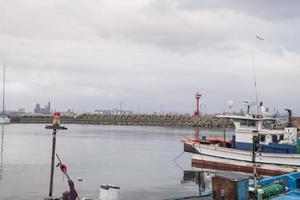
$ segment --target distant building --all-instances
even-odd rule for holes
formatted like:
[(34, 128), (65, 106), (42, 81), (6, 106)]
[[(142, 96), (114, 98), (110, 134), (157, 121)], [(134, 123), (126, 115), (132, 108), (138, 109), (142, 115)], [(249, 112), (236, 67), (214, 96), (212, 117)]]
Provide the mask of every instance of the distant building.
[(21, 116), (26, 114), (25, 111), (25, 109), (24, 108), (20, 108), (20, 109), (17, 110), (19, 111), (6, 111), (6, 115), (7, 114), (10, 116)]
[(50, 100), (47, 105), (46, 104), (44, 108), (41, 107), (39, 103), (37, 103), (34, 109), (34, 113), (43, 114), (47, 114), (45, 115), (50, 114), (52, 113), (50, 111), (51, 107)]
[(67, 111), (63, 112), (62, 113), (63, 116), (74, 117), (77, 115), (73, 110), (69, 109)]
[(20, 108), (19, 110), (18, 108), (18, 113), (25, 114), (25, 108)]

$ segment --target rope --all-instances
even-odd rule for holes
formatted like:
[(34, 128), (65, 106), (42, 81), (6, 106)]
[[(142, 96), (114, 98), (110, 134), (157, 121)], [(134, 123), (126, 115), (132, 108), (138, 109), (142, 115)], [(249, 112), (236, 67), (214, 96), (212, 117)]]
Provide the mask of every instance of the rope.
[(184, 150), (181, 154), (174, 159), (173, 158), (174, 163), (179, 157), (185, 153)]
[(176, 161), (179, 157), (183, 155), (185, 153), (184, 150), (181, 154), (174, 159), (173, 158), (173, 162), (177, 165), (176, 166), (182, 170), (183, 172), (184, 170)]

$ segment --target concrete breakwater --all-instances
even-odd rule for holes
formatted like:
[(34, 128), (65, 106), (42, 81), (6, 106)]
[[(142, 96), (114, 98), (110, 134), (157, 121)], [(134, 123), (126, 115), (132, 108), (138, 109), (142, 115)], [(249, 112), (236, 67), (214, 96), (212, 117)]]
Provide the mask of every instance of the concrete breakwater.
[[(151, 115), (147, 114), (135, 115), (109, 115), (87, 114), (82, 114), (75, 117), (66, 116), (62, 116), (62, 123), (71, 124), (93, 124), (116, 125), (134, 125), (157, 126), (167, 126), (188, 127), (192, 127), (197, 126), (207, 128), (221, 128), (223, 127), (230, 128), (234, 127), (231, 121), (226, 119), (217, 118), (213, 116), (204, 116), (197, 120), (195, 117), (187, 115)], [(52, 123), (52, 116), (27, 116), (22, 116), (12, 117), (11, 120), (12, 123)]]

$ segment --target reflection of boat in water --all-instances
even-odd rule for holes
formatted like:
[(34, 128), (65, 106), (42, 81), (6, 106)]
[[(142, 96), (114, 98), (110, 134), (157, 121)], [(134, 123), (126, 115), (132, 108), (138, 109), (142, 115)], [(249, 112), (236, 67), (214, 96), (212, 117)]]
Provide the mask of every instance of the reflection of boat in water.
[(2, 93), (2, 113), (0, 115), (0, 124), (9, 124), (11, 120), (10, 119), (5, 113), (5, 62), (3, 65), (3, 78)]
[(3, 158), (4, 144), (4, 125), (2, 125), (1, 128), (1, 145), (0, 160), (0, 179), (1, 179), (3, 167)]
[(212, 187), (211, 182), (211, 178), (213, 175), (213, 174), (207, 171), (199, 171), (189, 170), (185, 170), (183, 176), (183, 178), (182, 183), (187, 182), (195, 182), (198, 186), (199, 191), (199, 195), (197, 196), (210, 196), (211, 194)]
[(189, 196), (166, 199), (169, 200), (199, 200), (201, 199), (206, 200), (211, 199), (212, 193), (211, 188), (212, 190), (211, 182), (211, 178), (212, 174), (210, 172), (206, 171), (198, 171), (190, 170), (187, 170), (183, 171), (183, 178), (181, 182), (182, 183), (188, 183), (193, 182), (197, 184), (198, 186), (199, 193), (196, 195), (196, 194)]
[(250, 106), (248, 106), (248, 110), (245, 116), (227, 115), (219, 115), (218, 117), (232, 120), (235, 127), (235, 134), (232, 139), (227, 141), (223, 138), (206, 139), (206, 138), (192, 140), (188, 139), (183, 141), (184, 145), (184, 151), (187, 152), (193, 153), (192, 160), (192, 165), (195, 167), (222, 170), (236, 171), (248, 173), (253, 173), (253, 157), (251, 153), (254, 148), (258, 153), (256, 159), (257, 173), (263, 175), (277, 175), (292, 172), (300, 168), (300, 140), (297, 136), (297, 128), (289, 127), (280, 130), (278, 120), (275, 118), (267, 117), (266, 113), (261, 104), (262, 115), (250, 115)]

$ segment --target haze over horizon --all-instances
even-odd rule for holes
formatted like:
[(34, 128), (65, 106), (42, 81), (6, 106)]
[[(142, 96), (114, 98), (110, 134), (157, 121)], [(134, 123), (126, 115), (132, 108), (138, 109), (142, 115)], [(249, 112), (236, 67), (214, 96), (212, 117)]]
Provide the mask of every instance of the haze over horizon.
[(275, 108), (283, 112), (283, 108), (291, 108), (296, 115), (300, 116), (299, 96), (300, 64), (300, 44), (298, 40), (300, 25), (299, 1), (253, 1), (239, 1), (227, 0), (223, 1), (201, 0), (133, 0), (129, 1), (113, 0), (93, 0), (85, 1), (75, 0), (29, 1), (13, 0), (11, 1), (1, 1), (0, 27), (0, 77), (2, 81), (2, 63), (6, 62), (6, 109), (11, 110), (22, 108), (32, 111), (36, 103), (45, 104), (50, 100), (56, 110), (66, 110), (70, 108), (76, 110), (89, 111), (118, 108), (121, 101), (124, 109), (143, 112), (159, 112), (162, 108), (166, 112), (193, 113), (195, 105), (194, 94), (200, 91), (202, 104), (206, 104), (208, 113), (218, 113), (228, 109), (226, 104), (227, 100), (235, 100), (234, 110), (239, 111), (243, 100), (255, 100), (255, 95), (251, 53), (253, 58), (257, 82), (258, 96), (271, 111)]

